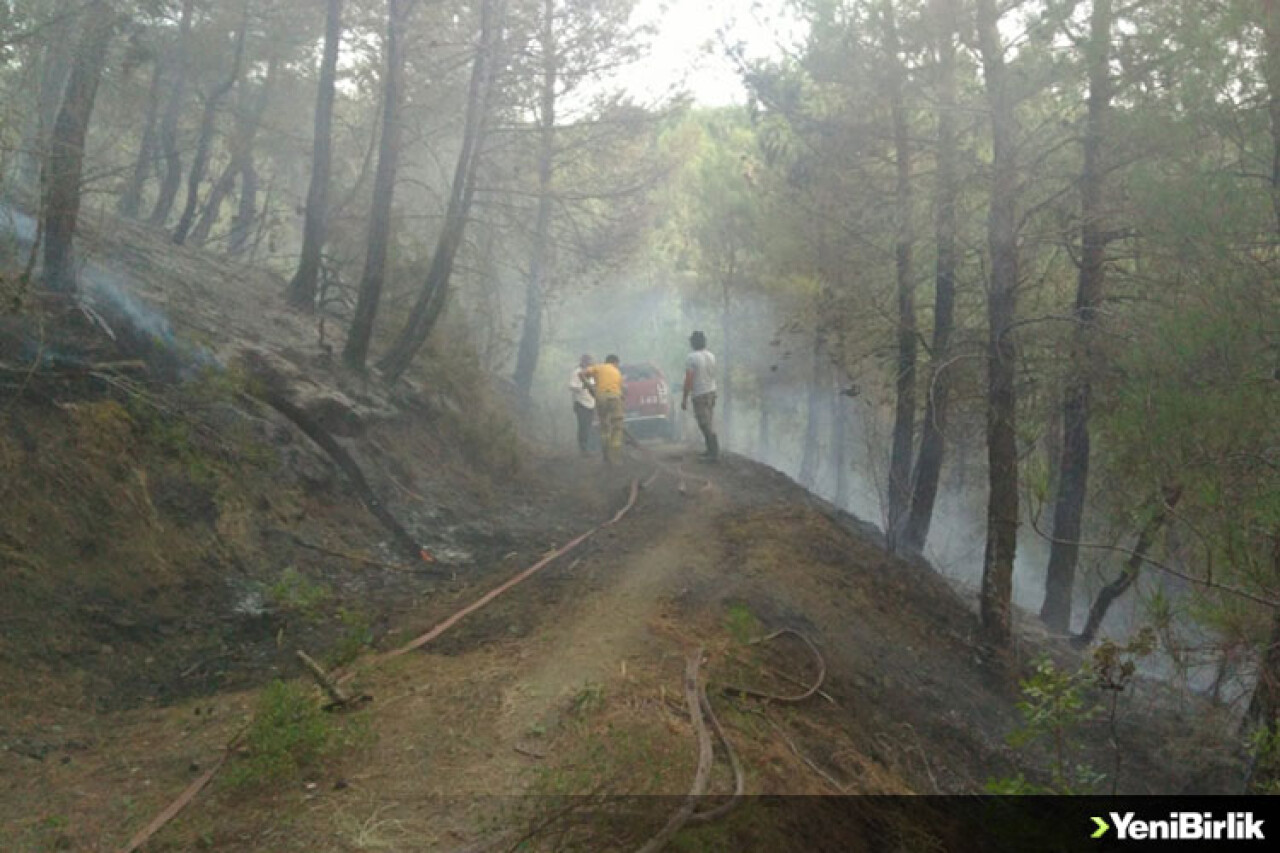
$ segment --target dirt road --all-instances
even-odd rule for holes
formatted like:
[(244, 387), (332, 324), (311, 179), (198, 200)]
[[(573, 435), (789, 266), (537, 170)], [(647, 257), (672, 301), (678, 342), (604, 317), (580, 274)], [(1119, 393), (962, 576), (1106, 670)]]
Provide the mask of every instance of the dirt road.
[[(610, 472), (593, 458), (557, 457), (540, 466), (548, 494), (571, 494), (584, 531), (610, 516), (623, 503), (629, 482), (656, 474), (629, 514), (424, 648), (363, 671), (354, 684), (374, 701), (343, 719), (356, 734), (348, 748), (283, 786), (245, 792), (213, 783), (148, 849), (285, 850), (454, 850), (505, 838), (506, 847), (536, 826), (535, 840), (574, 838), (587, 849), (632, 849), (660, 827), (677, 799), (650, 799), (621, 823), (571, 810), (547, 825), (533, 818), (567, 795), (684, 794), (693, 776), (697, 749), (680, 685), (686, 655), (699, 646), (716, 708), (745, 766), (748, 793), (964, 792), (1019, 769), (1019, 757), (1002, 740), (1017, 721), (1016, 694), (1006, 673), (978, 651), (968, 606), (928, 568), (887, 557), (866, 527), (815, 500), (777, 473), (732, 456), (720, 466), (699, 466), (680, 448), (663, 447)], [(74, 713), (63, 714), (61, 742), (41, 761), (1, 752), (7, 849), (114, 849), (205, 768), (251, 712), (253, 694), (238, 694), (115, 715), (110, 720)], [(508, 560), (408, 611), (383, 648), (405, 642), (517, 572)], [(829, 671), (821, 696), (786, 707), (723, 695), (714, 685), (743, 684), (788, 694), (814, 678), (818, 665), (801, 642), (749, 643), (778, 627), (800, 631), (819, 647)], [(711, 849), (734, 849), (744, 839), (784, 841), (788, 829), (747, 808), (729, 823), (696, 830)], [(1132, 786), (1154, 772), (1156, 746), (1179, 743), (1163, 723), (1135, 719), (1127, 724), (1135, 744), (1152, 743), (1151, 755), (1135, 746)], [(725, 793), (734, 784), (720, 755), (711, 791)]]

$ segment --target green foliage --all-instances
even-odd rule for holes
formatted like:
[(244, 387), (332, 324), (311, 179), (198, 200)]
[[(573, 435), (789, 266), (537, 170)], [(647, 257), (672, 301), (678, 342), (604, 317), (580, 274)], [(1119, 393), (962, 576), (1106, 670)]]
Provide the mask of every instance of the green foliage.
[(569, 711), (572, 716), (582, 718), (597, 712), (605, 707), (606, 699), (603, 686), (594, 682), (587, 682), (575, 695), (571, 701)]
[(725, 628), (736, 641), (744, 644), (759, 635), (761, 629), (760, 622), (746, 605), (739, 603), (729, 605), (724, 621)]
[(354, 661), (364, 649), (369, 647), (373, 641), (373, 632), (367, 614), (361, 611), (343, 608), (340, 613), (340, 619), (344, 627), (343, 633), (326, 656), (326, 662), (331, 669), (341, 667)]
[(1048, 741), (1051, 757), (1050, 782), (1046, 787), (1030, 783), (1021, 775), (1012, 779), (989, 780), (986, 787), (990, 793), (1087, 793), (1101, 781), (1102, 777), (1087, 765), (1072, 763), (1073, 737), (1086, 722), (1097, 716), (1098, 708), (1086, 695), (1092, 676), (1087, 668), (1068, 673), (1059, 669), (1046, 655), (1035, 662), (1032, 674), (1021, 682), (1023, 698), (1016, 706), (1023, 717), (1023, 724), (1008, 735), (1007, 740), (1013, 747), (1022, 748), (1034, 742)]
[(1257, 728), (1249, 738), (1248, 749), (1253, 756), (1254, 764), (1252, 775), (1254, 781), (1251, 793), (1273, 795), (1280, 795), (1280, 728), (1274, 726), (1268, 727), (1264, 726)]
[(252, 788), (296, 778), (326, 754), (336, 741), (332, 723), (315, 702), (309, 690), (297, 684), (275, 681), (266, 687), (259, 698), (255, 715), (244, 737), (247, 754), (226, 776), (226, 784), (233, 788)]
[(288, 566), (282, 572), (278, 581), (267, 589), (267, 597), (280, 609), (314, 619), (320, 615), (320, 610), (332, 597), (332, 592), (326, 585), (309, 579), (293, 566)]

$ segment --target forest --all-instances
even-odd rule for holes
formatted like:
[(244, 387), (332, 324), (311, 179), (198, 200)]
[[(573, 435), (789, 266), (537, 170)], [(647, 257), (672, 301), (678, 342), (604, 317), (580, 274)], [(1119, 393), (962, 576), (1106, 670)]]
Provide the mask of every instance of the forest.
[[(626, 0), (9, 0), (0, 12), (0, 418), (16, 419), (45, 373), (79, 368), (81, 352), (58, 341), (70, 304), (119, 343), (111, 358), (150, 360), (183, 322), (177, 300), (144, 311), (94, 257), (145, 257), (253, 326), (252, 346), (306, 352), (308, 368), (382, 402), (439, 380), (463, 409), (455, 450), (492, 467), (572, 443), (566, 380), (582, 352), (654, 363), (679, 384), (691, 330), (704, 329), (719, 365), (717, 424), (726, 453), (776, 468), (821, 500), (876, 527), (884, 550), (904, 561), (925, 561), (973, 604), (974, 644), (1018, 658), (1029, 634), (1060, 649), (1123, 648), (1143, 675), (1208, 700), (1225, 714), (1215, 726), (1244, 745), (1249, 792), (1280, 791), (1280, 3), (1270, 0), (810, 0), (725, 4), (725, 24), (704, 48), (740, 81), (740, 95), (708, 105), (681, 87), (638, 86), (664, 24)], [(221, 364), (234, 323), (213, 313), (188, 346)], [(17, 578), (24, 534), (0, 528), (0, 566)], [(199, 277), (206, 261), (240, 284), (220, 297)], [(753, 15), (764, 20), (750, 44), (729, 23)], [(0, 471), (16, 471), (14, 439), (0, 437)], [(15, 531), (25, 495), (0, 487)], [(268, 322), (258, 299), (278, 301), (283, 320)]]

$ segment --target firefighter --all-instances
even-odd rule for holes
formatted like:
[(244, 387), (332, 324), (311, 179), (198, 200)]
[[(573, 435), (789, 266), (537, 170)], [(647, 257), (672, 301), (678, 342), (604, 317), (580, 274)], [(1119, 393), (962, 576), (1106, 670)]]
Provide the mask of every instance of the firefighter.
[(596, 410), (600, 425), (602, 450), (605, 463), (611, 465), (621, 460), (624, 422), (624, 397), (623, 378), (619, 366), (620, 360), (616, 354), (608, 354), (604, 363), (588, 366), (579, 371), (580, 378), (585, 382), (594, 382)]

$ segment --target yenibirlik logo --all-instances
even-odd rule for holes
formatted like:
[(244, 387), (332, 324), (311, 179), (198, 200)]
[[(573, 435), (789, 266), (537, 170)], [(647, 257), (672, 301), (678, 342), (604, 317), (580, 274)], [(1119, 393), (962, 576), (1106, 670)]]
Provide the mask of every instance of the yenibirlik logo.
[[(1114, 826), (1117, 840), (1265, 840), (1263, 829), (1264, 819), (1254, 818), (1252, 812), (1230, 812), (1225, 818), (1215, 819), (1212, 812), (1171, 812), (1168, 819), (1148, 820), (1137, 818), (1134, 812), (1120, 813), (1110, 811), (1109, 816)], [(1112, 827), (1104, 818), (1093, 816), (1096, 829), (1090, 837), (1096, 839), (1104, 837)]]

